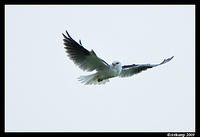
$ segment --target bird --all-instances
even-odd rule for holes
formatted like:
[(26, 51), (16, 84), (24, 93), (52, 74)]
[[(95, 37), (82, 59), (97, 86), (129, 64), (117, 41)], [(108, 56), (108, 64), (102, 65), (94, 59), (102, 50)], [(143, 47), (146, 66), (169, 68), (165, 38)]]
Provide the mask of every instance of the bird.
[(63, 37), (64, 45), (65, 50), (68, 56), (74, 63), (76, 65), (81, 69), (88, 72), (97, 71), (94, 73), (89, 75), (85, 75), (78, 77), (78, 80), (85, 85), (99, 85), (104, 84), (109, 81), (110, 78), (119, 77), (123, 78), (125, 77), (129, 77), (139, 73), (150, 68), (152, 68), (166, 63), (170, 61), (174, 56), (171, 57), (163, 60), (161, 63), (157, 64), (139, 64), (123, 65), (118, 61), (114, 61), (110, 64), (109, 64), (105, 61), (99, 57), (97, 55), (93, 50), (90, 51), (83, 47), (83, 46), (80, 39), (78, 44), (69, 34), (66, 30), (67, 37), (66, 35), (62, 33)]

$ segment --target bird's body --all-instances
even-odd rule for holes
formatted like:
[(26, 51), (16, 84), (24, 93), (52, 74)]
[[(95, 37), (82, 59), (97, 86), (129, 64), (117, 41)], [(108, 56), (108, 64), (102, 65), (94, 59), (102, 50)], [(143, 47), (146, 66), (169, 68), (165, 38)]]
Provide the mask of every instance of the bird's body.
[(80, 76), (79, 79), (82, 82), (86, 84), (103, 84), (107, 82), (109, 82), (109, 80), (108, 79), (119, 76), (121, 72), (122, 68), (121, 63), (117, 64), (114, 62), (110, 65), (109, 69), (104, 69), (97, 72), (91, 75), (84, 76)]
[(91, 71), (96, 70), (96, 73), (90, 75), (84, 76), (80, 76), (79, 79), (82, 83), (84, 83), (88, 85), (93, 84), (104, 84), (109, 81), (110, 78), (117, 77), (128, 77), (138, 73), (149, 68), (155, 67), (161, 65), (170, 61), (173, 57), (166, 59), (162, 62), (159, 64), (152, 64), (154, 65), (148, 64), (142, 64), (122, 65), (119, 61), (115, 61), (110, 64), (110, 65), (96, 55), (96, 54), (93, 50), (89, 51), (83, 47), (81, 41), (78, 42), (81, 44), (79, 44), (71, 38), (71, 37), (66, 30), (66, 32), (68, 36), (67, 38), (63, 33), (64, 39), (64, 43), (66, 51), (68, 55), (74, 62), (77, 65), (82, 69), (87, 71)]

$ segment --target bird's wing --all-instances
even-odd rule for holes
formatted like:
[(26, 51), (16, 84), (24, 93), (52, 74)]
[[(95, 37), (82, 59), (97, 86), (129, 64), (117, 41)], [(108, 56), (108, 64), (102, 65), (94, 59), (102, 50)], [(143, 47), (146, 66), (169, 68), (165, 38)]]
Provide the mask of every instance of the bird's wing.
[(126, 65), (122, 66), (122, 70), (119, 76), (122, 77), (128, 77), (141, 72), (148, 69), (148, 68), (152, 68), (166, 63), (170, 61), (174, 56), (170, 57), (172, 58), (164, 59), (161, 63), (157, 64), (138, 64)]
[(79, 44), (74, 40), (71, 37), (67, 31), (66, 32), (67, 36), (63, 34), (64, 38), (64, 43), (65, 47), (64, 48), (66, 49), (66, 53), (68, 53), (68, 55), (72, 61), (82, 69), (87, 71), (91, 71), (95, 70), (99, 71), (100, 70), (107, 69), (109, 68), (109, 64), (108, 64), (103, 60), (97, 56), (95, 52), (93, 50), (89, 51), (83, 47), (81, 42), (79, 39)]

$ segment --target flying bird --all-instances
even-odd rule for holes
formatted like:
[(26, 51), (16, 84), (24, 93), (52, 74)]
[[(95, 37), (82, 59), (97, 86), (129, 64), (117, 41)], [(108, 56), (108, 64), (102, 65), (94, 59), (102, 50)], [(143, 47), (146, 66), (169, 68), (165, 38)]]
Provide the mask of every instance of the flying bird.
[(96, 70), (97, 71), (93, 74), (84, 76), (80, 76), (78, 79), (83, 83), (87, 85), (94, 84), (104, 84), (109, 81), (110, 78), (117, 77), (128, 77), (141, 72), (150, 68), (152, 68), (166, 63), (170, 61), (174, 56), (171, 57), (163, 60), (161, 63), (157, 64), (137, 64), (127, 65), (123, 65), (118, 61), (114, 61), (110, 64), (106, 63), (103, 59), (99, 58), (93, 50), (89, 51), (83, 47), (83, 46), (80, 39), (78, 44), (73, 38), (72, 40), (72, 38), (66, 30), (66, 32), (67, 36), (62, 33), (64, 37), (64, 47), (66, 50), (66, 52), (71, 60), (80, 68), (85, 71), (89, 71), (88, 72)]

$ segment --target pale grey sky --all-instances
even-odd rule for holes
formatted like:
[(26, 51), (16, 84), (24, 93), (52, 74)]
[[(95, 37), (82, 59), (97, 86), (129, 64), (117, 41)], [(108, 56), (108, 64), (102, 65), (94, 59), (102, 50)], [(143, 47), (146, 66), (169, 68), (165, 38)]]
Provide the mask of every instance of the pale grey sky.
[[(147, 5), (139, 5), (133, 6), (121, 5), (117, 6), (95, 5), (45, 6), (40, 5), (30, 6), (27, 5), (19, 6), (6, 5), (5, 10), (5, 19), (6, 23), (5, 34), (6, 80), (6, 110), (5, 129), (7, 132), (18, 131), (126, 131), (141, 132), (145, 131), (162, 132), (184, 131), (189, 132), (195, 131), (195, 70), (194, 66), (195, 62), (195, 33), (194, 29), (195, 25), (195, 5)], [(89, 50), (93, 49), (97, 55), (110, 64), (113, 60), (118, 60), (124, 64), (160, 63), (163, 59), (174, 56), (172, 60), (166, 64), (148, 70), (128, 78), (114, 78), (104, 85), (85, 86), (76, 79), (81, 75), (92, 74), (83, 71), (76, 66), (67, 56), (63, 47), (63, 36), (61, 35), (66, 29), (77, 42), (81, 38), (83, 46)]]

